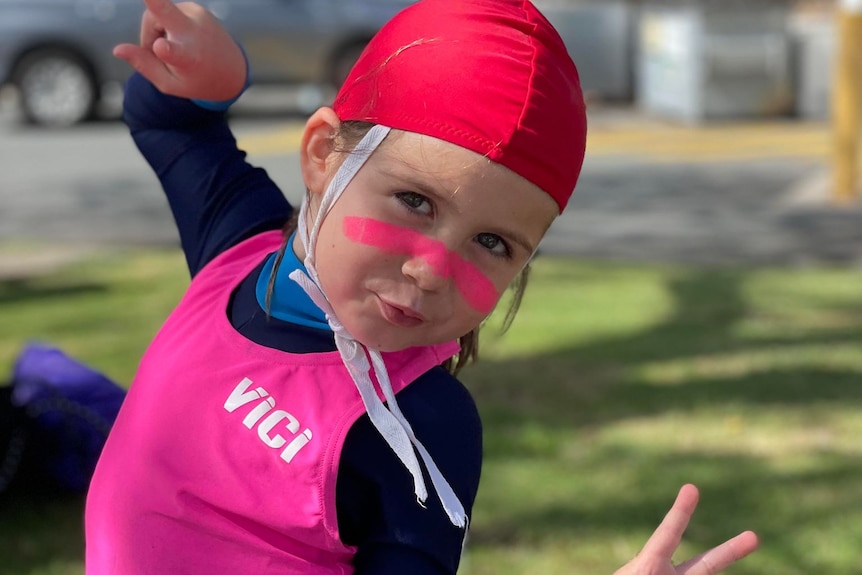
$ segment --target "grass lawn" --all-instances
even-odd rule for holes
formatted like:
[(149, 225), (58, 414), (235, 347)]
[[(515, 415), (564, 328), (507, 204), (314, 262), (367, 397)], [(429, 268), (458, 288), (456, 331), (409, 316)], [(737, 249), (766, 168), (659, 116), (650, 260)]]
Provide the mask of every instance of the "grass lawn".
[[(763, 549), (728, 572), (740, 575), (858, 575), (862, 542), (862, 294), (862, 270), (812, 268), (708, 270), (689, 267), (600, 263), (542, 258), (536, 265), (528, 294), (510, 333), (500, 337), (493, 317), (483, 336), (483, 361), (463, 374), (484, 417), (486, 461), (462, 573), (469, 575), (550, 574), (585, 575), (610, 574), (636, 552), (662, 518), (682, 482), (693, 482), (701, 488), (701, 504), (688, 533), (680, 560), (749, 527), (760, 534)], [(26, 340), (46, 340), (124, 384), (129, 381), (146, 344), (182, 292), (186, 281), (181, 253), (174, 251), (112, 253), (37, 277), (0, 283), (0, 368), (6, 374)], [(0, 509), (0, 572), (12, 575), (80, 575), (82, 571), (81, 500), (62, 499), (6, 502)]]

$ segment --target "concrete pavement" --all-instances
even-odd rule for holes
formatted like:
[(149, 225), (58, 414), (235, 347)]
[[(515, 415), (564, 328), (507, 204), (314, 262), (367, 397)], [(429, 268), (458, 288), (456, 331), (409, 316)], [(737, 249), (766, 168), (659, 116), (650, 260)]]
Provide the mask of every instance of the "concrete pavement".
[(862, 266), (862, 197), (850, 207), (831, 203), (830, 132), (828, 125), (787, 120), (731, 123), (689, 126), (637, 114), (631, 111), (594, 111), (587, 159), (582, 179), (567, 213), (548, 236), (544, 245), (547, 251), (591, 257), (645, 261), (679, 261), (703, 264), (788, 265), (818, 263)]
[[(587, 158), (579, 185), (566, 213), (554, 224), (541, 248), (544, 253), (617, 260), (686, 262), (709, 265), (816, 264), (862, 265), (862, 201), (841, 208), (829, 202), (829, 129), (824, 124), (783, 121), (688, 126), (642, 115), (632, 109), (595, 109), (590, 112), (590, 134)], [(94, 242), (107, 246), (149, 243), (164, 244), (169, 217), (158, 196), (147, 189), (144, 202), (96, 190), (89, 196), (78, 190), (75, 196), (82, 198), (73, 218), (76, 200), (66, 198), (67, 221), (80, 228), (80, 237), (86, 239), (87, 213), (102, 220), (92, 226), (103, 234), (84, 243), (91, 250)], [(280, 119), (240, 131), (240, 145), (247, 150), (251, 161), (267, 168), (279, 184), (296, 179), (295, 172), (280, 174), (298, 160), (295, 154), (302, 121)], [(22, 269), (21, 254), (5, 249), (0, 252), (0, 277)], [(63, 253), (74, 258), (68, 239), (76, 233), (72, 229), (54, 239), (65, 247)], [(113, 238), (105, 238), (105, 214), (111, 213)], [(137, 230), (133, 239), (123, 237), (124, 230)], [(296, 190), (285, 190), (289, 198), (297, 200)], [(47, 258), (51, 267), (64, 258)], [(140, 234), (155, 230), (150, 240)], [(122, 202), (122, 211), (111, 208)]]

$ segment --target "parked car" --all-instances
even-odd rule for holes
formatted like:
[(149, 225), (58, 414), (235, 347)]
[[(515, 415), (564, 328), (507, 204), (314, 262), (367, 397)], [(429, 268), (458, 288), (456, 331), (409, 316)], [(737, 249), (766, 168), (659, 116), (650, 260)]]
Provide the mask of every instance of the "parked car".
[[(128, 65), (112, 56), (112, 47), (120, 43), (137, 41), (144, 6), (142, 0), (0, 0), (0, 87), (13, 86), (26, 121), (37, 124), (61, 126), (76, 124), (93, 116), (105, 95), (122, 84), (132, 71)], [(330, 87), (340, 85), (366, 43), (383, 24), (412, 0), (198, 0), (222, 20), (226, 27), (244, 46), (248, 55), (254, 84), (311, 84)]]

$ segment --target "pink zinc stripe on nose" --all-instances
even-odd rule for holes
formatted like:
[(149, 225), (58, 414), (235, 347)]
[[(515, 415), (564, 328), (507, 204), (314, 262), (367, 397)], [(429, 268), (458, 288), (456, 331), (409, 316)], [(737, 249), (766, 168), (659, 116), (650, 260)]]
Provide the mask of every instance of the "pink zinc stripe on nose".
[(496, 304), (499, 294), (491, 281), (473, 264), (464, 260), (459, 254), (446, 248), (443, 243), (432, 239), (414, 230), (368, 218), (346, 217), (343, 225), (345, 235), (353, 241), (378, 248), (386, 253), (419, 257), (425, 260), (436, 275), (447, 279), (452, 278), (456, 287), (470, 306), (481, 313), (490, 313)]

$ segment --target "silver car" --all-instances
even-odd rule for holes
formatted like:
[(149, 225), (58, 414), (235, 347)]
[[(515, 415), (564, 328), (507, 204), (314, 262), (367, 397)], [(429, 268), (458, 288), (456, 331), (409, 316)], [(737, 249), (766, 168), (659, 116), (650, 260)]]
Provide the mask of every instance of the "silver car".
[[(129, 65), (111, 56), (115, 44), (137, 41), (144, 6), (142, 0), (0, 0), (0, 87), (11, 86), (17, 93), (24, 117), (30, 123), (59, 126), (72, 125), (92, 117), (103, 99), (122, 84), (131, 72)], [(247, 50), (255, 84), (311, 84), (330, 87), (339, 85), (371, 36), (394, 14), (412, 2), (408, 0), (198, 0), (217, 16)]]

